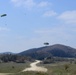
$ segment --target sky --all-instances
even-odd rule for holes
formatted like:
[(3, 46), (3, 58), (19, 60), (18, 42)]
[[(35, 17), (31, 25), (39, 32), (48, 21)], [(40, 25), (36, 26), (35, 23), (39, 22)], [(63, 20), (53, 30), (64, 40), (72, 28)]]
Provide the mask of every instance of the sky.
[(74, 48), (76, 48), (76, 0), (0, 0), (0, 15), (5, 14), (7, 14), (8, 15), (4, 17), (0, 17), (0, 53), (3, 52), (11, 52), (18, 53), (28, 49), (41, 47), (44, 46), (43, 42), (49, 42), (50, 45), (57, 44), (61, 44), (73, 47)]

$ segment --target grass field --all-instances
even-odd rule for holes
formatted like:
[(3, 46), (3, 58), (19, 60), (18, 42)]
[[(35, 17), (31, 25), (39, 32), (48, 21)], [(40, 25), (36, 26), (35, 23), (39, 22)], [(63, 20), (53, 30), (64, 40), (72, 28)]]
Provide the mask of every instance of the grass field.
[(21, 73), (11, 74), (8, 75), (49, 75), (47, 73), (37, 72), (22, 72)]
[[(0, 74), (1, 72), (6, 73), (15, 73), (13, 74), (9, 74), (12, 75), (76, 75), (76, 64), (72, 63), (74, 64), (66, 63), (61, 62), (61, 63), (47, 64), (40, 64), (38, 65), (43, 66), (47, 68), (48, 70), (48, 72), (47, 73), (37, 72), (19, 72), (22, 71), (26, 66), (26, 69), (29, 65), (29, 62), (28, 64), (22, 63), (0, 63)], [(67, 64), (68, 66), (68, 67), (66, 70), (65, 67)], [(13, 67), (14, 67), (14, 68), (13, 69)]]
[[(68, 63), (64, 62), (65, 63), (61, 62), (63, 63), (50, 64), (42, 65), (45, 66), (47, 69), (48, 67), (48, 75), (76, 75), (76, 64), (73, 63), (73, 64)], [(65, 68), (67, 64), (68, 68), (67, 69)]]
[(29, 66), (29, 63), (0, 63), (0, 73), (16, 73), (21, 71), (25, 68)]

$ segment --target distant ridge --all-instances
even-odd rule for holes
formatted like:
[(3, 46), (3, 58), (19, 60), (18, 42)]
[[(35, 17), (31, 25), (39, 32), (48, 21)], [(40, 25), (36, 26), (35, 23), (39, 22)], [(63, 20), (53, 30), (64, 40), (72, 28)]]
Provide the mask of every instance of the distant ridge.
[(36, 59), (43, 59), (49, 56), (60, 57), (76, 57), (76, 49), (72, 48), (72, 47), (60, 44), (56, 44), (54, 45), (48, 46), (37, 48), (30, 49), (22, 52), (18, 54), (20, 55), (29, 56)]
[(4, 53), (0, 53), (1, 54), (14, 54), (16, 53), (8, 52), (2, 52)]

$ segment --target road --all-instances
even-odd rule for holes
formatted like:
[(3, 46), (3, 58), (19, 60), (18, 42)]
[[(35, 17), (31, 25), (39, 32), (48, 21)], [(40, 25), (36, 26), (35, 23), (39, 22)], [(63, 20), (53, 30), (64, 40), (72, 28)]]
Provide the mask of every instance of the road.
[(24, 69), (22, 72), (27, 71), (34, 71), (43, 72), (47, 72), (47, 69), (43, 67), (38, 66), (36, 65), (42, 61), (36, 60), (35, 62), (31, 63), (29, 68)]

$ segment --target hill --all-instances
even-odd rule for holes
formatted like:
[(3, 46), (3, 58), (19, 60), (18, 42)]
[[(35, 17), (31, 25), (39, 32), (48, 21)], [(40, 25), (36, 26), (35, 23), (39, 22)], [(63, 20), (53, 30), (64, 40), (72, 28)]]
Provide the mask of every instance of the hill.
[(48, 46), (37, 48), (35, 48), (23, 51), (24, 52), (19, 53), (19, 55), (28, 56), (29, 56), (36, 59), (43, 59), (50, 56), (59, 57), (67, 57), (71, 58), (72, 57), (76, 57), (76, 49), (75, 49), (71, 47), (59, 44), (55, 44), (55, 45)]
[(2, 52), (4, 53), (0, 53), (0, 55), (7, 54), (12, 54), (12, 55), (17, 53), (7, 52)]

